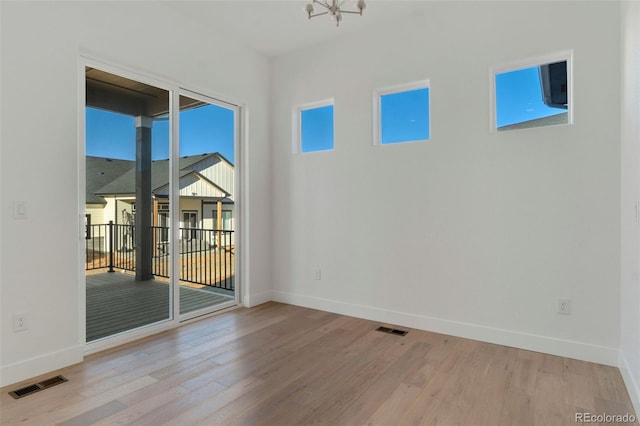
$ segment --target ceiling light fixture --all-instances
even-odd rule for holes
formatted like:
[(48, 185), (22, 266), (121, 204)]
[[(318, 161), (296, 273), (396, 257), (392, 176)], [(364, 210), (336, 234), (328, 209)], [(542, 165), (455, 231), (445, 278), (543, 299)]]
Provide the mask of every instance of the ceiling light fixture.
[[(355, 7), (355, 11), (342, 9), (343, 5), (349, 0), (308, 0), (305, 10), (308, 16), (308, 19), (323, 15), (329, 15), (338, 27), (342, 19), (342, 14), (357, 14), (362, 15), (365, 8), (366, 8), (366, 4), (364, 0), (357, 0)], [(317, 4), (326, 10), (316, 13), (314, 4)]]

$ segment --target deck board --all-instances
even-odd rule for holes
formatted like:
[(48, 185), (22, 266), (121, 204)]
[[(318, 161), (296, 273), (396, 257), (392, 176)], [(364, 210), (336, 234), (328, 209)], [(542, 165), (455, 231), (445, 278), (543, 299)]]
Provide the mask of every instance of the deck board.
[[(164, 320), (169, 319), (169, 285), (165, 282), (157, 280), (138, 282), (131, 274), (117, 273), (99, 273), (86, 275), (86, 338), (88, 342), (125, 331)], [(232, 296), (203, 289), (181, 286), (180, 290), (181, 314), (194, 311), (206, 307), (218, 305), (233, 300)]]

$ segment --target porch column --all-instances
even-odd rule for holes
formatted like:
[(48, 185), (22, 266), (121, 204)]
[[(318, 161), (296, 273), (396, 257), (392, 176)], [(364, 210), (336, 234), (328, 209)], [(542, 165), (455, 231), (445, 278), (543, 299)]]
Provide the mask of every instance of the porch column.
[(135, 118), (136, 136), (136, 155), (135, 178), (136, 204), (135, 235), (136, 281), (146, 281), (153, 279), (152, 268), (152, 234), (151, 230), (152, 208), (151, 170), (152, 160), (152, 137), (151, 133), (152, 121), (151, 117), (140, 116)]

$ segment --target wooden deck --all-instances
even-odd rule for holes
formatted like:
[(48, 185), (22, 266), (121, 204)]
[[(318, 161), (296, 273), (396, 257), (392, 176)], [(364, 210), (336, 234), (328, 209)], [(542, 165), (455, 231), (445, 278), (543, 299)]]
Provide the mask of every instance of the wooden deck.
[[(164, 320), (169, 318), (169, 286), (166, 279), (161, 279), (142, 282), (135, 281), (134, 276), (130, 274), (118, 272), (112, 273), (102, 272), (98, 273), (87, 274), (86, 307), (86, 341), (91, 341), (132, 329)], [(233, 293), (220, 291), (204, 286), (181, 285), (180, 292), (180, 298), (181, 314), (195, 311), (207, 307), (218, 305), (233, 300)]]

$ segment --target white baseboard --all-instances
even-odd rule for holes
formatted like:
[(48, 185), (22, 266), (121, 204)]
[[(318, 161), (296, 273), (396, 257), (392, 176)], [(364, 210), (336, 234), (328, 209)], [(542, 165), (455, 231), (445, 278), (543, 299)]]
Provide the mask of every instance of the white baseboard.
[[(619, 367), (620, 371), (627, 389), (636, 414), (636, 419), (640, 414), (640, 387), (638, 382), (634, 376), (633, 372), (630, 367), (627, 361), (625, 354), (620, 350)], [(638, 375), (640, 375), (640, 372), (634, 372)]]
[(246, 294), (243, 299), (243, 306), (248, 308), (256, 306), (273, 300), (273, 292), (269, 290), (269, 291), (251, 294)]
[(47, 353), (25, 360), (0, 367), (0, 387), (6, 386), (66, 367), (83, 361), (84, 357), (84, 350), (82, 345), (78, 345)]
[(613, 366), (619, 366), (619, 352), (617, 348), (608, 347), (509, 330), (483, 326), (479, 325), (389, 310), (286, 292), (272, 291), (274, 301), (307, 307), (385, 323), (392, 324), (481, 341), (522, 349)]

